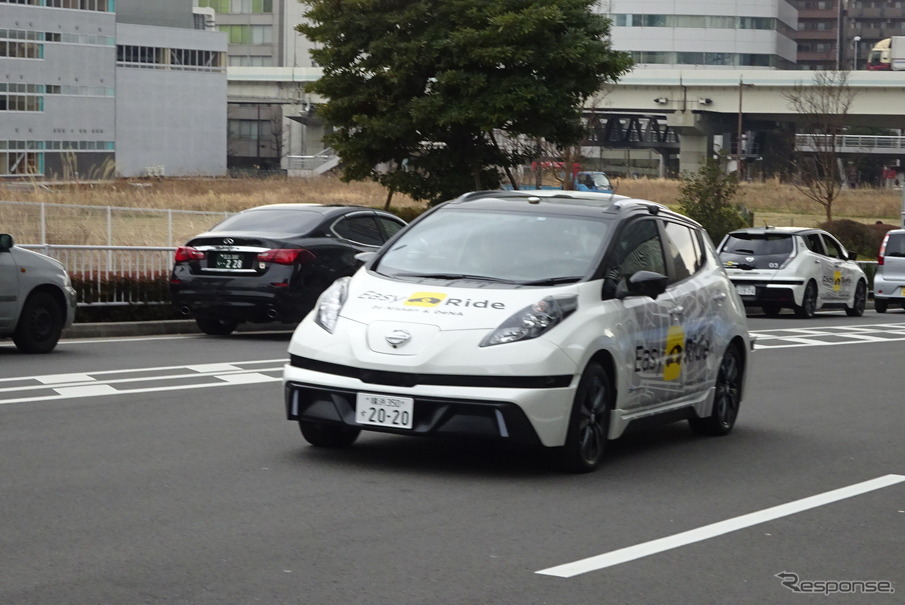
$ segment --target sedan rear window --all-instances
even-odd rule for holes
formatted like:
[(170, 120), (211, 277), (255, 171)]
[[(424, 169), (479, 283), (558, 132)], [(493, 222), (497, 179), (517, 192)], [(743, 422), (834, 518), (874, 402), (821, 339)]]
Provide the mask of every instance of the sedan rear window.
[(792, 237), (786, 234), (758, 234), (737, 233), (729, 235), (721, 251), (735, 254), (760, 255), (771, 255), (790, 254), (793, 250)]
[(258, 210), (243, 212), (229, 217), (211, 229), (212, 232), (223, 231), (245, 231), (249, 232), (264, 231), (281, 233), (306, 234), (318, 225), (322, 219), (322, 215), (316, 212), (301, 210), (272, 209), (270, 210)]

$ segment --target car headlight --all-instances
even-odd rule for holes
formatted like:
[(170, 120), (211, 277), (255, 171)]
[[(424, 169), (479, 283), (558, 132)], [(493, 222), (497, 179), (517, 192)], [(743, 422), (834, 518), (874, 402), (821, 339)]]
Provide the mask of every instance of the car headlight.
[(329, 333), (333, 333), (339, 317), (339, 313), (347, 298), (350, 277), (341, 277), (322, 293), (318, 300), (316, 307), (315, 322)]
[(482, 347), (533, 339), (547, 332), (575, 311), (578, 307), (576, 295), (567, 297), (547, 297), (524, 308), (509, 318), (483, 339), (480, 345)]

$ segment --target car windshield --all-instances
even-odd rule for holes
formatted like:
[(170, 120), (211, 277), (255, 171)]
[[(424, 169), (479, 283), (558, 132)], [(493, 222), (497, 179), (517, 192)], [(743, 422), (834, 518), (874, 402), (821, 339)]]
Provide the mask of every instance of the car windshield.
[(529, 213), (450, 208), (439, 210), (411, 226), (384, 254), (375, 269), (383, 275), (401, 277), (448, 279), (465, 279), (533, 285), (548, 285), (578, 281), (592, 270), (594, 262), (609, 236), (610, 224), (608, 220), (566, 215), (549, 215)]
[(214, 232), (231, 231), (262, 232), (292, 233), (301, 235), (307, 233), (321, 222), (322, 217), (321, 213), (296, 209), (263, 209), (239, 213), (230, 217), (213, 227), (210, 231)]
[(721, 252), (737, 254), (760, 255), (789, 255), (793, 250), (792, 238), (789, 234), (767, 233), (733, 233), (728, 236), (722, 248)]

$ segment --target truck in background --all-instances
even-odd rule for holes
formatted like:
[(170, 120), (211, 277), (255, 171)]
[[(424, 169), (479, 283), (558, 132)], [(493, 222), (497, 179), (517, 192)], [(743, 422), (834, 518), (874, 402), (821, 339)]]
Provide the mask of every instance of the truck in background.
[(876, 71), (905, 71), (905, 36), (894, 36), (892, 37), (883, 39), (876, 43), (868, 56), (866, 67), (867, 70)]

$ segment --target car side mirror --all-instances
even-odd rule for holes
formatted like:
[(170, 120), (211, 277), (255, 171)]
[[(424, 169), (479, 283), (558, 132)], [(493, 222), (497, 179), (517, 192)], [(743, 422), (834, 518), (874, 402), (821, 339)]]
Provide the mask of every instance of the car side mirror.
[(857, 258), (857, 253), (855, 252), (849, 252), (848, 255), (848, 260), (853, 261), (855, 261)]
[(631, 296), (646, 296), (655, 299), (666, 290), (668, 279), (666, 276), (656, 272), (648, 271), (638, 271), (627, 279), (623, 279), (617, 287), (615, 298), (622, 299)]
[(377, 253), (373, 251), (367, 251), (365, 252), (361, 252), (354, 255), (354, 258), (361, 263), (365, 263), (375, 257)]
[(0, 252), (6, 252), (10, 250), (14, 246), (14, 242), (13, 237), (9, 234), (0, 234)]

